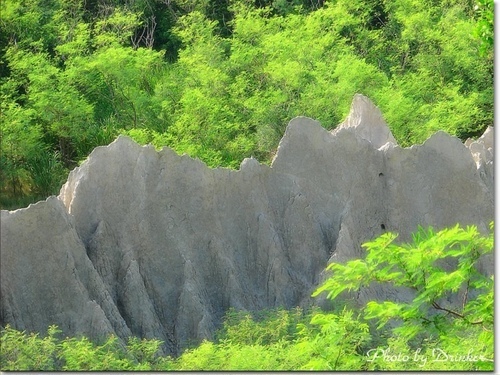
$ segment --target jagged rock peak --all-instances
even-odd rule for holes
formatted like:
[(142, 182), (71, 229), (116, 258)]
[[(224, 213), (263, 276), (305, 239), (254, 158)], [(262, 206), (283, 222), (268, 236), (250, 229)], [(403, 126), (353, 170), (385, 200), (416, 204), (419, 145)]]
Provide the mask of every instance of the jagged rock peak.
[(494, 155), (493, 151), (494, 137), (494, 128), (490, 125), (483, 134), (483, 135), (476, 140), (471, 139), (467, 139), (464, 146), (468, 147), (479, 169), (482, 165), (492, 163)]
[(331, 132), (334, 134), (345, 129), (353, 129), (358, 136), (369, 141), (377, 148), (379, 148), (390, 142), (396, 145), (397, 142), (385, 121), (379, 108), (367, 97), (360, 94), (356, 94), (353, 99), (349, 114), (345, 121), (339, 125), (336, 129)]
[[(476, 168), (473, 148), (492, 150), (492, 129), (467, 147), (457, 138), (440, 131), (421, 145), (405, 148), (397, 146), (378, 109), (365, 97), (356, 95), (349, 116), (336, 132), (329, 132), (318, 122), (302, 116), (294, 119), (288, 125), (271, 168), (251, 158), (243, 160), (239, 172), (223, 168), (210, 169), (199, 160), (177, 154), (167, 147), (158, 152), (151, 146), (142, 147), (127, 137), (120, 137), (110, 145), (96, 148), (82, 165), (71, 172), (59, 196), (14, 212), (1, 211), (0, 266), (0, 324), (38, 332), (52, 324), (58, 324), (66, 335), (83, 334), (93, 338), (112, 333), (123, 339), (131, 335), (164, 340), (164, 352), (175, 354), (193, 340), (209, 339), (229, 307), (250, 310), (311, 304), (310, 295), (324, 276), (324, 270), (330, 260), (340, 262), (365, 256), (361, 244), (388, 230), (398, 232), (402, 241), (409, 240), (417, 225), (441, 228), (459, 223), (466, 225), (475, 224), (484, 232), (494, 216), (493, 160)], [(394, 291), (365, 292), (359, 301), (395, 296)], [(493, 261), (484, 262), (484, 269), (493, 272)]]

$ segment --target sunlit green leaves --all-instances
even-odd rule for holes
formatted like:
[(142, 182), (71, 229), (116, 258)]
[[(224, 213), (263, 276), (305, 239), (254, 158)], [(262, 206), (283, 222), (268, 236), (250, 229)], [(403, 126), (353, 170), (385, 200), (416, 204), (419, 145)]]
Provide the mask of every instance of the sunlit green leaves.
[(95, 24), (95, 29), (94, 44), (96, 47), (100, 47), (118, 44), (129, 45), (131, 37), (134, 31), (140, 23), (138, 14), (126, 8), (115, 7), (109, 16), (99, 20)]
[[(155, 135), (150, 141), (158, 147), (167, 145), (201, 159), (209, 165), (237, 168), (245, 157), (254, 156), (263, 162), (270, 162), (288, 122), (299, 114), (314, 118), (328, 128), (336, 126), (347, 114), (354, 93), (367, 94), (380, 107), (398, 142), (403, 146), (421, 143), (435, 130), (445, 130), (464, 139), (479, 135), (493, 120), (492, 54), (481, 55), (492, 20), (491, 2), (479, 0), (475, 9), (469, 2), (397, 0), (393, 1), (340, 0), (333, 2), (278, 2), (274, 1), (217, 3), (212, 1), (124, 2), (103, 6), (78, 0), (43, 2), (6, 0), (1, 3), (2, 10), (0, 48), (5, 65), (0, 65), (2, 91), (8, 92), (7, 105), (21, 106), (17, 120), (42, 129), (44, 147), (58, 152), (65, 167), (70, 168), (85, 158), (94, 147), (110, 141), (122, 130), (143, 128)], [(167, 51), (153, 51), (137, 41), (152, 24), (155, 15), (158, 28), (150, 34), (149, 45), (169, 46)], [(23, 165), (7, 156), (10, 176), (30, 174)], [(28, 190), (38, 190), (27, 182)], [(30, 154), (30, 146), (22, 154)]]
[(483, 55), (491, 54), (494, 41), (494, 0), (476, 0), (474, 8), (475, 14), (479, 21), (474, 31), (474, 35), (478, 36), (481, 41), (481, 51)]
[(57, 340), (55, 336), (60, 332), (55, 326), (50, 326), (46, 337), (42, 338), (37, 334), (33, 333), (29, 334), (15, 330), (8, 326), (1, 331), (0, 342), (0, 368), (4, 371), (14, 370), (35, 371), (51, 370), (55, 368), (56, 359), (54, 354), (57, 347)]
[(390, 301), (385, 301), (381, 303), (378, 303), (374, 301), (369, 301), (366, 306), (366, 313), (365, 317), (368, 319), (378, 318), (379, 322), (379, 328), (383, 327), (387, 322), (391, 319), (397, 318), (399, 316), (403, 306), (397, 303)]
[(332, 271), (333, 274), (338, 276), (327, 279), (313, 294), (314, 297), (325, 291), (328, 292), (327, 297), (334, 300), (339, 294), (345, 291), (355, 291), (366, 284), (369, 280), (368, 276), (371, 271), (368, 264), (362, 260), (357, 259), (344, 264), (331, 263), (328, 267), (328, 270)]
[(60, 338), (61, 331), (55, 326), (50, 326), (44, 338), (40, 334), (21, 332), (8, 326), (1, 330), (0, 343), (0, 369), (8, 371), (83, 371), (116, 370), (135, 370), (140, 371), (160, 369), (169, 370), (169, 357), (159, 357), (159, 349), (161, 344), (160, 340), (141, 340), (132, 336), (125, 345), (114, 336), (110, 336), (103, 342), (99, 344), (93, 343), (87, 337)]
[[(493, 231), (488, 235), (483, 235), (476, 226), (461, 227), (457, 225), (451, 228), (436, 231), (431, 228), (420, 228), (413, 234), (411, 243), (395, 244), (396, 234), (387, 233), (362, 245), (367, 251), (366, 259), (349, 261), (345, 264), (331, 263), (328, 268), (332, 271), (332, 276), (319, 287), (313, 295), (327, 292), (327, 298), (336, 299), (342, 292), (357, 291), (359, 287), (382, 283), (394, 288), (405, 287), (407, 291), (413, 290), (413, 298), (410, 302), (394, 301), (369, 301), (363, 309), (364, 319), (376, 320), (380, 329), (391, 321), (393, 334), (410, 340), (425, 337), (434, 340), (438, 337), (447, 337), (457, 330), (463, 334), (478, 335), (477, 326), (481, 326), (485, 332), (493, 333), (493, 276), (489, 277), (478, 271), (478, 262), (493, 250)], [(491, 337), (482, 332), (482, 342), (489, 342)]]

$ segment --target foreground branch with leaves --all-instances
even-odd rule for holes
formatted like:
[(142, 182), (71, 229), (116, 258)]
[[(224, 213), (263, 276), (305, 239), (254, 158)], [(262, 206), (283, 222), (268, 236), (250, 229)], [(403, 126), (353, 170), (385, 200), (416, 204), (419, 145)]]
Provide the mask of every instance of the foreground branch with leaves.
[[(328, 268), (333, 274), (313, 295), (326, 292), (329, 299), (335, 300), (350, 291), (358, 291), (362, 288), (390, 287), (396, 289), (405, 289), (412, 298), (402, 301), (368, 301), (361, 311), (363, 319), (375, 321), (378, 329), (390, 336), (389, 342), (396, 346), (400, 353), (408, 355), (419, 348), (420, 355), (435, 358), (436, 349), (443, 350), (454, 358), (466, 354), (468, 349), (475, 351), (481, 359), (462, 368), (445, 361), (436, 361), (431, 369), (439, 370), (456, 369), (492, 369), (494, 330), (494, 277), (479, 272), (481, 262), (492, 262), (493, 241), (493, 223), (491, 223), (489, 236), (483, 236), (474, 225), (464, 228), (457, 226), (436, 232), (431, 228), (419, 228), (410, 243), (396, 244), (397, 234), (385, 233), (378, 238), (362, 245), (368, 251), (365, 260), (354, 260), (343, 264), (331, 263)], [(397, 363), (374, 361), (375, 369), (401, 369)], [(415, 366), (403, 369), (419, 369)]]

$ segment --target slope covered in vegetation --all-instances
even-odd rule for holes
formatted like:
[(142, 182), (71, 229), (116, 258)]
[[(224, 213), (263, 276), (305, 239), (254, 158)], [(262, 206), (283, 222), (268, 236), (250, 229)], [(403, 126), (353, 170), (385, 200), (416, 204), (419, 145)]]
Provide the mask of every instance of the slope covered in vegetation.
[(463, 139), (478, 135), (493, 122), (493, 1), (445, 0), (338, 0), (334, 1), (204, 0), (144, 0), (132, 2), (118, 0), (62, 1), (5, 0), (1, 2), (0, 43), (1, 130), (0, 181), (0, 208), (15, 208), (57, 192), (68, 171), (84, 159), (94, 147), (111, 142), (118, 134), (128, 134), (141, 143), (151, 143), (158, 147), (166, 145), (201, 159), (211, 166), (237, 167), (243, 158), (252, 155), (265, 162), (270, 160), (289, 120), (298, 115), (309, 116), (332, 128), (346, 117), (353, 94), (360, 92), (368, 96), (382, 109), (397, 141), (404, 147), (424, 140), (435, 130), (442, 129)]

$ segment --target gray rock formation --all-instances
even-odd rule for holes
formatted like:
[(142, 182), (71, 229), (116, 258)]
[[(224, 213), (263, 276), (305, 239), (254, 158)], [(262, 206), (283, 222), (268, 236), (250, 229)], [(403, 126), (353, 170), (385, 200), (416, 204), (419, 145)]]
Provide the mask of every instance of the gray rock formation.
[[(210, 337), (229, 307), (251, 310), (279, 306), (289, 307), (310, 303), (310, 294), (325, 276), (324, 270), (329, 261), (344, 261), (363, 256), (362, 243), (386, 231), (396, 231), (404, 241), (420, 225), (440, 228), (456, 224), (476, 224), (484, 232), (493, 218), (493, 175), (492, 128), (481, 138), (465, 146), (457, 139), (439, 131), (422, 144), (405, 149), (398, 146), (378, 109), (365, 97), (357, 95), (348, 119), (332, 133), (311, 119), (299, 117), (290, 122), (271, 167), (259, 164), (255, 159), (244, 159), (239, 170), (211, 169), (198, 160), (178, 155), (168, 148), (158, 152), (151, 146), (141, 147), (128, 138), (120, 137), (109, 146), (96, 148), (83, 165), (71, 172), (59, 195), (20, 210), (1, 212), (1, 294), (0, 323), (32, 331), (44, 331), (49, 324), (58, 324), (67, 335), (82, 333), (95, 339), (113, 332), (122, 338), (132, 335), (165, 340), (165, 352), (175, 354), (191, 340)], [(383, 297), (389, 290), (366, 291), (360, 298)], [(485, 262), (483, 272), (493, 272), (492, 263)]]

